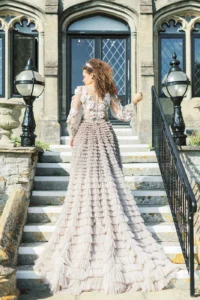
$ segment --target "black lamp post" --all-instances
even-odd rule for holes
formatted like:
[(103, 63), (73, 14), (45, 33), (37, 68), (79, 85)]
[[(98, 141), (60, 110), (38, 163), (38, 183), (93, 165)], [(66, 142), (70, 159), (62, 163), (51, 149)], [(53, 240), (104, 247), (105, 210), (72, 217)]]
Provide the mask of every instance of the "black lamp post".
[(190, 82), (186, 74), (182, 71), (180, 67), (179, 68), (180, 61), (176, 59), (177, 57), (175, 51), (172, 56), (173, 60), (170, 63), (171, 67), (169, 71), (164, 77), (162, 83), (162, 89), (165, 95), (171, 99), (173, 103), (174, 107), (174, 109), (171, 126), (173, 134), (173, 138), (176, 144), (180, 146), (182, 145), (186, 145), (186, 137), (187, 137), (184, 133), (185, 129), (185, 125), (182, 114), (181, 107), (181, 103), (187, 91), (190, 84)]
[(37, 70), (33, 64), (33, 60), (29, 58), (27, 64), (25, 68), (21, 73), (16, 76), (15, 80), (15, 84), (18, 91), (23, 97), (24, 100), (26, 104), (26, 108), (23, 121), (22, 124), (21, 145), (24, 147), (35, 146), (35, 140), (36, 136), (34, 133), (36, 125), (35, 122), (33, 111), (33, 104), (34, 100), (40, 96), (43, 93), (45, 84), (43, 79), (41, 75), (37, 72)]

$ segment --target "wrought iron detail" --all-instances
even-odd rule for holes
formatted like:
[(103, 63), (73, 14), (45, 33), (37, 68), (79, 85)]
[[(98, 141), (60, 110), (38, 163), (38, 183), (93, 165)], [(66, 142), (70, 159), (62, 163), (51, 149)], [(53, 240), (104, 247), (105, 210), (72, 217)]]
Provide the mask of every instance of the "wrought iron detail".
[(152, 87), (152, 101), (153, 105), (152, 112), (152, 144), (156, 153), (165, 189), (167, 194), (170, 207), (177, 233), (182, 250), (186, 266), (190, 276), (190, 295), (194, 297), (195, 291), (194, 268), (194, 228), (193, 230), (194, 222), (194, 214), (197, 209), (197, 202), (195, 198), (182, 163), (179, 154), (177, 147), (173, 139), (166, 119), (159, 99), (156, 92), (155, 87)]

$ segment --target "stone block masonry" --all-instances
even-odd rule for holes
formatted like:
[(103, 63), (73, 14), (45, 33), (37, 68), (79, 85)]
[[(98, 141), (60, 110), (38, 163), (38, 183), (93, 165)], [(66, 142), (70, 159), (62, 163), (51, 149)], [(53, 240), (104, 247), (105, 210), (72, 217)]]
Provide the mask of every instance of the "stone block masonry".
[(40, 148), (36, 147), (18, 147), (14, 148), (0, 148), (0, 217), (5, 206), (7, 200), (14, 187), (22, 186), (26, 192), (26, 197), (29, 198), (32, 187), (33, 180), (36, 166), (38, 158), (38, 153), (42, 153), (44, 151)]

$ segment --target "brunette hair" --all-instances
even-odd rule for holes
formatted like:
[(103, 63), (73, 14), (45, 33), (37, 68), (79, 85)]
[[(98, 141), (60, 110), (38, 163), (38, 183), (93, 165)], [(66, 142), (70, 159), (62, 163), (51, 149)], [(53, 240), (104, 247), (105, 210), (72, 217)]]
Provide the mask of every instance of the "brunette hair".
[(110, 93), (111, 95), (116, 94), (117, 94), (117, 91), (116, 86), (113, 79), (113, 71), (110, 65), (104, 61), (99, 59), (93, 58), (89, 60), (88, 60), (84, 67), (83, 68), (86, 72), (90, 74), (93, 73), (94, 75), (93, 80), (94, 78), (94, 85), (96, 90), (99, 97), (104, 98), (106, 93)]

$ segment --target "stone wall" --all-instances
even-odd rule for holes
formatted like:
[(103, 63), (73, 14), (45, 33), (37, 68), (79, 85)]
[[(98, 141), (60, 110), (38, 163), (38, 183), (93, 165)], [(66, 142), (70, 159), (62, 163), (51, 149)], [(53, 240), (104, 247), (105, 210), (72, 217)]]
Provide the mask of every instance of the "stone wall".
[[(34, 110), (37, 127), (36, 132), (38, 139), (55, 144), (60, 144), (60, 135), (66, 134), (66, 103), (71, 101), (67, 96), (67, 92), (68, 84), (66, 74), (69, 70), (68, 62), (66, 59), (68, 52), (66, 48), (66, 26), (71, 22), (79, 18), (85, 17), (100, 13), (109, 16), (118, 18), (126, 22), (130, 28), (131, 47), (130, 64), (131, 68), (130, 81), (131, 91), (132, 97), (136, 92), (143, 91), (144, 97), (144, 101), (138, 104), (136, 114), (133, 121), (134, 128), (133, 133), (138, 135), (141, 143), (151, 143), (151, 118), (152, 114), (151, 85), (158, 85), (158, 40), (159, 22), (171, 16), (187, 12), (200, 15), (200, 2), (187, 0), (115, 0), (111, 1), (107, 0), (103, 1), (69, 0), (46, 0), (42, 1), (36, 0), (17, 0), (13, 1), (1, 1), (0, 8), (3, 12), (3, 15), (9, 14), (14, 15), (17, 13), (29, 15), (35, 19), (38, 25), (39, 35), (39, 71), (41, 75), (45, 77), (45, 92), (34, 102)], [(200, 117), (198, 109), (194, 109), (199, 103), (199, 98), (195, 97), (190, 101), (183, 101), (182, 105), (184, 118), (187, 128), (192, 129), (196, 127), (200, 128)], [(172, 111), (172, 106), (169, 100), (162, 100), (166, 114), (170, 116)], [(191, 80), (191, 66), (186, 62), (187, 75)], [(186, 48), (187, 57), (190, 57), (191, 45), (191, 43), (187, 43)], [(19, 128), (13, 131), (15, 136), (19, 136), (21, 129)], [(10, 87), (8, 82), (6, 89), (8, 92)], [(190, 34), (189, 31), (186, 32), (187, 38)]]
[(38, 154), (43, 150), (40, 148), (30, 147), (24, 148), (26, 147), (18, 147), (14, 148), (0, 148), (0, 207), (0, 216), (2, 212), (8, 198), (13, 189), (14, 188), (20, 186), (24, 188), (26, 192), (26, 197), (29, 198), (32, 187), (33, 180), (35, 172), (36, 165), (38, 158)]

